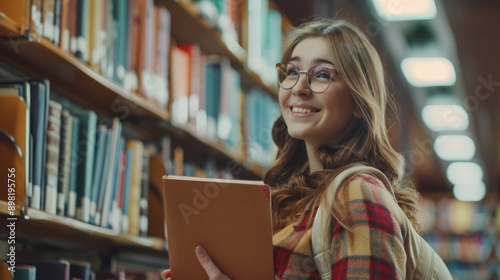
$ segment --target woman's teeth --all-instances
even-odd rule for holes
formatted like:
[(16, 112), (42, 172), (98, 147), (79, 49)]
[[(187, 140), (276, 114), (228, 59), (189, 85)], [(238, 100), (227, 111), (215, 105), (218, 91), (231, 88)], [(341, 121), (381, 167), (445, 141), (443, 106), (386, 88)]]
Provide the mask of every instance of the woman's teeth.
[(308, 108), (292, 107), (292, 112), (297, 113), (303, 113), (307, 114), (308, 113), (312, 113), (313, 111), (313, 110)]

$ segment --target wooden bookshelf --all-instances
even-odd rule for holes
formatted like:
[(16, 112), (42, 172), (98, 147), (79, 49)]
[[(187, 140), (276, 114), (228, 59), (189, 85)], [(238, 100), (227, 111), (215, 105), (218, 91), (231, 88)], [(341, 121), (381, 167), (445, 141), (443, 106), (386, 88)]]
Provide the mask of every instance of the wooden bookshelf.
[(243, 49), (240, 51), (236, 50), (232, 51), (224, 41), (220, 33), (213, 24), (203, 18), (199, 13), (194, 3), (169, 0), (155, 0), (155, 4), (162, 5), (166, 7), (171, 12), (172, 30), (172, 35), (178, 43), (189, 43), (194, 42), (198, 43), (203, 51), (208, 54), (214, 54), (224, 56), (229, 58), (233, 67), (240, 72), (242, 85), (243, 89), (248, 89), (257, 87), (267, 92), (276, 98), (277, 86), (265, 84), (259, 76), (248, 68), (246, 64), (246, 53)]
[[(119, 117), (130, 119), (136, 118), (166, 121), (169, 117), (167, 110), (159, 107), (155, 104), (133, 93), (127, 92), (121, 87), (92, 70), (83, 62), (69, 53), (62, 50), (43, 37), (32, 41), (24, 40), (12, 40), (8, 39), (0, 41), (0, 59), (4, 62), (35, 78), (48, 78), (51, 82), (51, 86), (59, 93), (77, 103), (93, 110), (104, 116), (114, 115), (113, 108), (125, 108), (130, 113)], [(0, 18), (0, 34), (12, 34), (12, 36), (21, 36), (19, 28), (6, 19)]]
[[(50, 214), (33, 208), (29, 208), (27, 214), (23, 217), (17, 217), (16, 226), (16, 239), (23, 239), (34, 242), (50, 238), (59, 242), (71, 243), (79, 246), (95, 248), (99, 250), (129, 249), (132, 250), (147, 251), (151, 253), (167, 256), (166, 243), (164, 240), (154, 237), (141, 237), (123, 233), (118, 233), (110, 229), (100, 227), (88, 224), (75, 219)], [(6, 201), (0, 201), (0, 216), (4, 219), (8, 214)], [(5, 227), (0, 230), (6, 230)]]
[[(169, 113), (155, 104), (135, 94), (126, 92), (119, 86), (110, 81), (91, 69), (84, 63), (72, 55), (60, 49), (44, 38), (39, 38), (32, 42), (25, 40), (18, 41), (8, 40), (0, 41), (0, 59), (6, 63), (33, 77), (48, 78), (51, 82), (51, 86), (59, 93), (82, 106), (96, 111), (102, 116), (111, 116), (113, 107), (127, 108), (128, 115), (119, 116), (123, 119), (143, 125), (148, 124), (149, 129), (140, 129), (136, 136), (158, 137), (161, 133), (173, 134), (179, 137), (188, 137), (188, 142), (190, 146), (202, 147), (201, 155), (211, 155), (228, 162), (232, 161), (243, 168), (242, 174), (243, 178), (262, 178), (265, 173), (265, 168), (246, 160), (244, 154), (230, 151), (226, 149), (221, 141), (212, 140), (198, 134), (188, 126), (176, 127), (168, 123)], [(232, 53), (226, 46), (217, 30), (205, 20), (199, 17), (194, 6), (189, 3), (170, 1), (159, 1), (169, 9), (173, 9), (172, 15), (183, 21), (179, 24), (194, 32), (180, 32), (181, 28), (173, 28), (174, 36), (181, 36), (181, 41), (192, 42), (197, 41), (206, 52), (219, 54), (230, 57), (233, 64), (243, 67), (243, 62)], [(263, 84), (262, 80), (256, 74), (247, 69), (242, 72), (242, 84), (246, 83), (248, 87), (257, 85), (269, 92), (275, 92), (271, 88)], [(6, 18), (0, 20), (0, 33), (21, 36), (20, 28)], [(154, 129), (151, 125), (161, 129)], [(174, 17), (172, 21), (178, 20)]]
[(161, 137), (165, 134), (172, 136), (172, 144), (183, 147), (187, 152), (187, 158), (194, 156), (201, 158), (206, 158), (213, 157), (220, 162), (228, 163), (231, 162), (237, 166), (241, 167), (241, 172), (236, 176), (240, 179), (258, 180), (263, 178), (267, 170), (266, 168), (246, 159), (246, 155), (242, 152), (230, 151), (221, 140), (217, 140), (211, 139), (203, 135), (198, 134), (193, 127), (186, 125), (173, 125), (169, 123), (154, 124), (154, 123), (141, 122), (134, 124), (138, 127), (137, 130), (143, 135), (147, 135), (152, 138)]

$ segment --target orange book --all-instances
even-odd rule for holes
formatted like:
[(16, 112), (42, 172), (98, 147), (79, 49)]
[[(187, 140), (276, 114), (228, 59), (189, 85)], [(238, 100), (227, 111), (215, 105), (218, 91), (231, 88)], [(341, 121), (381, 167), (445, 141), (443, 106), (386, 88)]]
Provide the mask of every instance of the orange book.
[(271, 206), (269, 188), (260, 181), (214, 179), (179, 176), (163, 176), (163, 189), (167, 236), (170, 265), (173, 280), (186, 280), (209, 279), (199, 263), (195, 254), (195, 248), (200, 245), (204, 247), (216, 265), (231, 279), (247, 280), (262, 279), (274, 279), (273, 247), (272, 240)]
[[(19, 0), (17, 1), (0, 1), (0, 12), (6, 15), (8, 19), (17, 23), (20, 28), (19, 31), (23, 32), (28, 29), (29, 29), (31, 20), (30, 19), (30, 14), (29, 10), (30, 6), (28, 0)], [(3, 34), (1, 31), (0, 34), (2, 36), (11, 36), (14, 34)]]
[(27, 182), (25, 161), (28, 160), (27, 149), (27, 141), (28, 137), (26, 127), (28, 119), (27, 107), (25, 102), (21, 97), (13, 95), (0, 96), (0, 155), (2, 155), (2, 159), (0, 162), (0, 177), (7, 185), (1, 189), (0, 196), (0, 201), (15, 201), (15, 209), (12, 209), (12, 213), (19, 216), (21, 212), (21, 207), (26, 206), (26, 187)]
[[(157, 155), (153, 155), (150, 157), (149, 168), (149, 181), (148, 204), (148, 217), (157, 219), (164, 220), (163, 200), (162, 187), (162, 177), (165, 173), (164, 165), (161, 157)], [(165, 237), (165, 228), (162, 223), (158, 223), (148, 222), (148, 236), (152, 236), (164, 239)]]
[(190, 54), (177, 46), (173, 46), (171, 50), (171, 65), (170, 69), (175, 69), (175, 71), (171, 71), (170, 77), (171, 87), (171, 94), (172, 98), (171, 111), (172, 120), (174, 124), (184, 124), (188, 123), (189, 117), (189, 97), (191, 76)]

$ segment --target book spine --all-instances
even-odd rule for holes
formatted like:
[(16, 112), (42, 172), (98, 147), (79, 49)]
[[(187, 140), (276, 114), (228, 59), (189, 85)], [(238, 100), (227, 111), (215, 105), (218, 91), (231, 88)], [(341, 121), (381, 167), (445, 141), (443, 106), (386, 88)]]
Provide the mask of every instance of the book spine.
[(146, 237), (148, 234), (148, 207), (149, 185), (149, 160), (150, 156), (147, 150), (144, 152), (143, 159), (141, 187), (140, 212), (139, 235)]
[(58, 165), (59, 161), (59, 157), (61, 122), (62, 105), (55, 101), (51, 100), (49, 106), (48, 130), (47, 135), (47, 142), (46, 177), (45, 194), (44, 209), (49, 213), (56, 214), (57, 202), (57, 196), (58, 174), (59, 170)]
[(73, 117), (72, 128), (73, 137), (72, 138), (71, 153), (69, 189), (68, 205), (66, 213), (67, 217), (76, 218), (77, 191), (77, 167), (79, 163), (78, 151), (79, 139), (79, 131), (80, 123), (79, 118)]
[(72, 123), (73, 119), (71, 115), (67, 109), (63, 109), (61, 121), (61, 127), (59, 153), (59, 162), (58, 185), (57, 212), (57, 215), (61, 215), (64, 216), (66, 211), (66, 205), (68, 201), (69, 191), (69, 170), (71, 157), (72, 131)]

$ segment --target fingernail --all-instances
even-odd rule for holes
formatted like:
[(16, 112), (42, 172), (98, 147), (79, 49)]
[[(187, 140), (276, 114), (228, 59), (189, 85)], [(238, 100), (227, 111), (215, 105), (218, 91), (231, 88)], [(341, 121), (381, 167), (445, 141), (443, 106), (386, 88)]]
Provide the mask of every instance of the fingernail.
[(173, 280), (171, 279), (173, 278), (169, 277), (165, 280)]
[(203, 256), (205, 253), (205, 249), (204, 251), (203, 247), (199, 246), (198, 245), (195, 249), (196, 254), (199, 256)]

